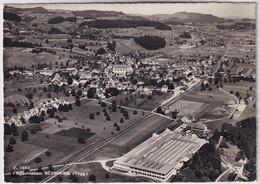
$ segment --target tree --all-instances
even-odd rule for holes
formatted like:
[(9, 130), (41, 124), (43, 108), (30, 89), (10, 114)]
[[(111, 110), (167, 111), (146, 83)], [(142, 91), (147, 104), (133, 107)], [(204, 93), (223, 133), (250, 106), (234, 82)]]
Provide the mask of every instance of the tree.
[(105, 102), (101, 102), (101, 107), (106, 107), (106, 103)]
[(109, 115), (106, 116), (106, 121), (110, 121), (111, 119)]
[(17, 109), (15, 107), (13, 110), (13, 113), (17, 113)]
[(58, 181), (63, 181), (63, 179), (60, 175), (58, 178)]
[(47, 87), (43, 87), (43, 92), (48, 92), (48, 91)]
[(46, 151), (45, 154), (47, 156), (51, 156), (51, 152), (50, 151)]
[(70, 75), (67, 81), (68, 85), (71, 85), (73, 82), (73, 80), (71, 76)]
[(14, 122), (13, 124), (12, 122), (11, 127), (12, 132), (16, 132), (17, 131), (17, 127)]
[(177, 117), (178, 111), (176, 110), (171, 113), (173, 119), (176, 119)]
[(158, 113), (162, 113), (163, 112), (161, 107), (158, 107), (156, 111)]
[(120, 127), (118, 125), (116, 128), (116, 131), (120, 131)]
[(51, 93), (47, 93), (47, 97), (49, 98), (53, 98), (52, 97)]
[(94, 96), (96, 92), (96, 88), (90, 88), (87, 93), (87, 98), (94, 98)]
[(90, 174), (89, 177), (89, 181), (94, 182), (96, 181), (96, 176), (94, 174)]
[(109, 178), (109, 173), (106, 173), (105, 176), (105, 178)]
[(9, 124), (5, 123), (4, 126), (4, 134), (7, 135), (11, 134), (12, 132), (11, 126)]
[(122, 117), (120, 120), (120, 123), (124, 123), (124, 119)]
[(42, 159), (40, 157), (36, 157), (34, 161), (36, 162), (34, 163), (38, 163), (42, 162)]
[(231, 89), (230, 94), (233, 94), (233, 90), (232, 91)]
[(52, 165), (50, 165), (52, 164), (48, 165), (48, 170), (50, 171), (54, 171), (54, 169)]
[(5, 150), (7, 152), (13, 152), (13, 147), (12, 146), (8, 144), (8, 145)]
[(137, 111), (135, 109), (133, 112), (134, 115), (137, 115)]
[(72, 104), (68, 104), (68, 109), (70, 110), (74, 109), (72, 107)]
[(95, 114), (91, 113), (90, 112), (89, 119), (94, 119), (94, 115)]
[(75, 106), (81, 106), (81, 103), (79, 99), (76, 99)]
[(235, 93), (236, 98), (237, 96), (237, 99), (240, 95), (238, 91)]
[(24, 130), (21, 135), (21, 141), (27, 141), (29, 136), (27, 131), (25, 130)]
[(82, 144), (86, 143), (85, 139), (81, 137), (78, 138), (78, 143)]
[(9, 144), (13, 145), (16, 144), (16, 140), (15, 139), (11, 137), (9, 140)]
[(116, 123), (114, 123), (114, 127), (118, 127), (118, 124)]

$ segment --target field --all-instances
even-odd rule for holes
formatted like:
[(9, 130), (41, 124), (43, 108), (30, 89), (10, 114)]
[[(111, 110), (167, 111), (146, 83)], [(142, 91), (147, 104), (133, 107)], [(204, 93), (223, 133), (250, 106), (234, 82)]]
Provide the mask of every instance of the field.
[(231, 100), (235, 101), (236, 99), (230, 95), (224, 93), (214, 86), (212, 86), (212, 91), (204, 90), (206, 91), (201, 92), (200, 90), (200, 86), (193, 90), (186, 93), (180, 97), (180, 98), (175, 104), (179, 105), (178, 106), (174, 105), (172, 109), (174, 110), (178, 107), (184, 107), (182, 108), (186, 110), (182, 112), (180, 112), (180, 115), (191, 115), (198, 120), (201, 119), (214, 119), (228, 116), (230, 112), (232, 109), (231, 108), (227, 108), (226, 103)]
[(153, 133), (157, 131), (163, 127), (167, 127), (167, 125), (171, 123), (171, 120), (167, 119), (157, 115), (153, 115), (151, 116), (140, 123), (132, 129), (127, 132), (118, 138), (112, 141), (112, 143), (117, 145), (129, 147), (134, 147), (136, 146), (151, 136), (152, 134)]
[(191, 101), (179, 100), (178, 101), (170, 106), (169, 107), (169, 111), (173, 111), (177, 110), (179, 112), (178, 114), (179, 116), (183, 116), (187, 115), (192, 114), (196, 111), (203, 106), (203, 103), (193, 102)]
[[(54, 64), (55, 61), (59, 61), (59, 57), (58, 55), (54, 55), (46, 52), (37, 54), (30, 52), (24, 52), (25, 48), (6, 48), (8, 49), (4, 49), (3, 56), (3, 61), (4, 59), (3, 65), (4, 63), (4, 68), (18, 66), (22, 66), (27, 68), (31, 68), (32, 65), (42, 64), (44, 63), (49, 64), (51, 61)], [(65, 60), (60, 60), (60, 62), (63, 61), (65, 62)]]
[[(116, 102), (116, 103), (121, 105), (133, 108), (135, 108), (150, 111), (154, 109), (171, 96), (171, 94), (167, 93), (165, 93), (157, 95), (156, 94), (152, 95), (139, 94), (135, 93), (137, 94), (120, 94), (117, 96), (109, 100), (111, 103), (114, 99)], [(150, 100), (148, 97), (149, 95), (151, 98)]]
[(231, 57), (246, 58), (247, 55), (252, 58), (256, 58), (255, 57), (256, 52), (255, 47), (254, 45), (250, 46), (244, 46), (240, 44), (238, 45), (232, 44), (230, 47), (230, 48), (227, 54), (226, 55), (227, 57)]
[(75, 128), (71, 128), (67, 130), (62, 130), (54, 134), (57, 135), (68, 137), (71, 137), (78, 138), (79, 136), (85, 139), (87, 139), (93, 136), (94, 135), (96, 134), (91, 132), (86, 132), (86, 130), (84, 129)]
[[(230, 92), (232, 89), (235, 95), (236, 92), (240, 92), (239, 93), (242, 98), (245, 98), (247, 94), (248, 93), (252, 98), (256, 98), (256, 94), (255, 89), (256, 91), (256, 83), (244, 82), (240, 81), (242, 82), (232, 83), (227, 83), (223, 84), (223, 89), (228, 92)], [(250, 87), (252, 87), (252, 90), (250, 90)]]
[[(5, 172), (10, 170), (13, 166), (13, 162), (17, 165), (26, 164), (34, 168), (41, 166), (46, 166), (53, 163), (57, 164), (62, 163), (73, 158), (73, 155), (87, 146), (89, 149), (98, 142), (108, 138), (113, 134), (117, 134), (117, 131), (113, 124), (117, 122), (121, 130), (125, 128), (140, 118), (145, 114), (139, 112), (135, 115), (133, 114), (133, 110), (127, 110), (129, 114), (129, 120), (124, 118), (124, 123), (120, 123), (120, 118), (123, 117), (119, 111), (119, 109), (115, 112), (110, 111), (108, 106), (104, 108), (96, 101), (86, 100), (82, 100), (80, 107), (73, 106), (73, 110), (66, 112), (56, 112), (57, 115), (63, 118), (66, 117), (66, 120), (59, 122), (55, 119), (47, 119), (39, 125), (41, 127), (42, 131), (35, 134), (29, 134), (29, 140), (25, 142), (18, 141), (19, 137), (15, 139), (19, 142), (14, 147), (14, 151), (11, 153), (6, 153), (6, 165)], [(28, 125), (19, 129), (19, 135), (24, 130), (30, 130), (35, 125), (29, 124)], [(103, 109), (106, 109), (111, 118), (111, 121), (106, 121), (103, 111)], [(77, 139), (80, 135), (85, 138), (86, 144), (79, 144)], [(42, 162), (38, 164), (34, 163), (34, 158), (38, 156), (42, 158)], [(44, 156), (47, 150), (51, 152), (51, 156)], [(94, 119), (89, 119), (90, 113), (94, 113)], [(10, 135), (5, 138), (5, 141), (9, 141)], [(91, 132), (85, 132), (88, 127)], [(100, 111), (100, 115), (97, 115), (96, 111)], [(20, 153), (16, 154), (18, 150)]]

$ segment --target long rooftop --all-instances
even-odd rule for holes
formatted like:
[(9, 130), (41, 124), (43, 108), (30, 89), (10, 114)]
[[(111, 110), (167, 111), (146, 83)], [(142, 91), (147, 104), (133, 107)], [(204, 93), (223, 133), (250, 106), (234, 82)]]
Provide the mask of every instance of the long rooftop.
[(127, 166), (158, 173), (162, 174), (166, 174), (175, 168), (175, 169), (183, 164), (182, 161), (188, 161), (191, 157), (201, 146), (207, 142), (206, 140), (198, 138), (195, 134), (189, 135), (184, 135), (177, 133), (168, 129), (159, 135), (155, 134), (149, 139), (118, 159), (115, 163), (122, 165), (127, 165)]

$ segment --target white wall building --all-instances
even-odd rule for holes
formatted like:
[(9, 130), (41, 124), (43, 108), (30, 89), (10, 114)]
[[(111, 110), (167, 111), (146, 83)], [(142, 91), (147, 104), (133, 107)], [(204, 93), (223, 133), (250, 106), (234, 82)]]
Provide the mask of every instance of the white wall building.
[(126, 154), (116, 160), (113, 165), (112, 169), (121, 170), (123, 171), (122, 174), (130, 175), (135, 176), (140, 176), (155, 180), (155, 181), (164, 182), (168, 181), (172, 176), (177, 174), (180, 170), (184, 163), (188, 161), (207, 141), (203, 139), (199, 138), (194, 134), (185, 135), (166, 129), (163, 133), (159, 134), (160, 135), (155, 134), (150, 138)]

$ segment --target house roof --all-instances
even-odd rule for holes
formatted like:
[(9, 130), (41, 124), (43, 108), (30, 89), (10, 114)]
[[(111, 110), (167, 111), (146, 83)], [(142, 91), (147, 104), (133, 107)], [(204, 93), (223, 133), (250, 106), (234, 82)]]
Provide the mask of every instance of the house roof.
[(126, 69), (132, 67), (129, 65), (113, 65), (113, 68)]

